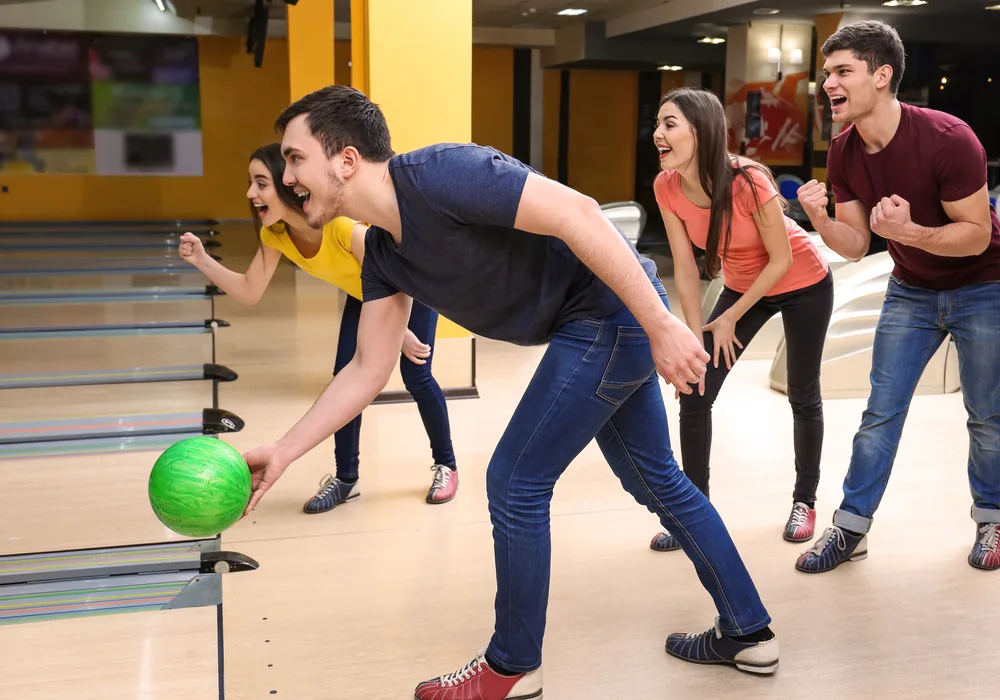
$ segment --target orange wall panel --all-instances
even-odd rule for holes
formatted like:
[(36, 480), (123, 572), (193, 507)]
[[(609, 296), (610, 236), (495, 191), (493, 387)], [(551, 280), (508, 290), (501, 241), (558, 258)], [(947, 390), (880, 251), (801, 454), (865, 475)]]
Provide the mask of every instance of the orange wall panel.
[(480, 145), (491, 146), (507, 154), (513, 154), (513, 130), (514, 54), (513, 49), (500, 47), (474, 47), (472, 55), (472, 141)]
[(568, 149), (568, 185), (604, 204), (613, 201), (631, 200), (634, 196), (635, 180), (635, 155), (638, 112), (638, 73), (627, 71), (602, 71), (578, 70), (571, 73), (570, 84), (570, 111)]

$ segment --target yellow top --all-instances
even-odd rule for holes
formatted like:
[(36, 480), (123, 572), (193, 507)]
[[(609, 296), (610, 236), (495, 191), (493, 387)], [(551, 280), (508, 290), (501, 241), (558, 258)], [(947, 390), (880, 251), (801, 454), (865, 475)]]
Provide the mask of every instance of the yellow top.
[(351, 252), (351, 233), (356, 221), (345, 217), (339, 217), (324, 226), (322, 242), (319, 251), (312, 258), (306, 258), (299, 252), (282, 224), (276, 225), (273, 229), (265, 226), (261, 228), (261, 239), (264, 245), (280, 252), (304, 271), (341, 289), (358, 300), (362, 300), (361, 267), (358, 261)]

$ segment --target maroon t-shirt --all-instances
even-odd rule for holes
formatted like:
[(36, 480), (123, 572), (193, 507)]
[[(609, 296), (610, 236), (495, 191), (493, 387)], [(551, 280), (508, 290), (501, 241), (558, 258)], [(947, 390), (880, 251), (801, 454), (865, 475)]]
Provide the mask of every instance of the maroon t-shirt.
[[(828, 157), (828, 177), (838, 203), (860, 200), (868, 215), (878, 201), (894, 194), (909, 202), (912, 221), (924, 227), (937, 228), (952, 224), (941, 203), (962, 200), (982, 189), (987, 182), (986, 153), (972, 129), (960, 119), (942, 112), (902, 104), (901, 119), (896, 134), (880, 152), (867, 154), (860, 135), (852, 125), (832, 139)], [(939, 291), (977, 283), (1000, 280), (1000, 222), (991, 206), (992, 236), (988, 249), (978, 256), (956, 257), (940, 256), (892, 241), (887, 241), (888, 251), (895, 264), (894, 274), (908, 284)]]

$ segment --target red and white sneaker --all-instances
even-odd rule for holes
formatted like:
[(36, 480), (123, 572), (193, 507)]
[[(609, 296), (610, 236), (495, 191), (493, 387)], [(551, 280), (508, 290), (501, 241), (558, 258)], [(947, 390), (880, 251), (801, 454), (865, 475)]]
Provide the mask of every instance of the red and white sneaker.
[(487, 663), (484, 651), (480, 651), (477, 657), (461, 669), (453, 673), (419, 684), (415, 691), (415, 700), (540, 700), (542, 696), (542, 674), (540, 669), (527, 673), (510, 676), (501, 675), (492, 670)]
[(975, 568), (983, 570), (1000, 570), (1000, 524), (990, 523), (977, 524), (978, 538), (968, 558), (969, 564)]
[(434, 473), (433, 481), (426, 498), (427, 503), (434, 504), (438, 504), (445, 503), (453, 499), (458, 488), (459, 478), (456, 470), (448, 466), (436, 464), (430, 468)]
[(816, 510), (801, 502), (795, 502), (792, 509), (783, 534), (783, 538), (787, 541), (795, 543), (809, 541), (814, 537), (816, 517)]

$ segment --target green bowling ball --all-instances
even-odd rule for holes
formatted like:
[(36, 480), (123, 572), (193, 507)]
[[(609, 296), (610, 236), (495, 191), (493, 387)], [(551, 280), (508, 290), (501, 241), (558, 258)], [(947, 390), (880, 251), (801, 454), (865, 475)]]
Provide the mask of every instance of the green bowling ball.
[(225, 531), (240, 519), (251, 497), (251, 474), (243, 457), (235, 448), (215, 437), (199, 436), (182, 440), (167, 448), (156, 461), (149, 476), (148, 495), (152, 509), (161, 523), (178, 534), (191, 537), (209, 537)]

